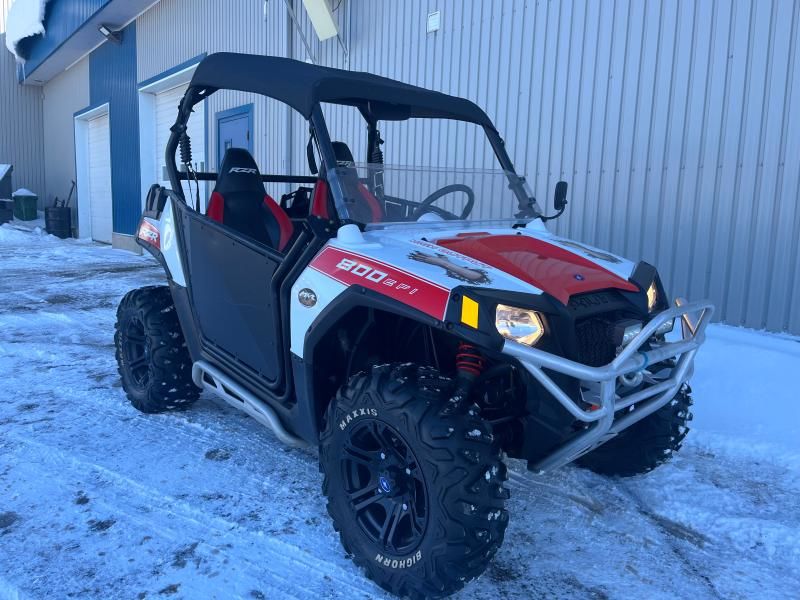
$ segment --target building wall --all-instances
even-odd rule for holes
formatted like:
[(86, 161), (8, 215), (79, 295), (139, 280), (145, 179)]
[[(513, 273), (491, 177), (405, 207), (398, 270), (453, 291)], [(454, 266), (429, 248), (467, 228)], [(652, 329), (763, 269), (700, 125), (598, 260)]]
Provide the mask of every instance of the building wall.
[(40, 195), (40, 209), (44, 205), (45, 185), (43, 162), (44, 158), (44, 144), (42, 111), (43, 101), (41, 88), (17, 85), (17, 66), (13, 55), (5, 49), (5, 17), (11, 0), (0, 0), (0, 162), (13, 164), (12, 183), (15, 190), (23, 186)]
[(136, 25), (134, 21), (122, 30), (122, 40), (120, 44), (105, 42), (89, 55), (89, 86), (91, 107), (109, 103), (112, 194), (113, 198), (113, 230), (115, 234), (133, 235), (141, 216), (141, 197), (139, 169), (139, 151), (138, 102), (136, 80)]
[[(265, 3), (256, 1), (229, 3), (221, 3), (214, 0), (163, 0), (137, 19), (138, 81), (143, 82), (203, 53), (224, 51), (278, 55), (286, 55), (286, 8), (282, 1)], [(212, 167), (217, 164), (216, 114), (228, 109), (254, 103), (254, 155), (261, 169), (273, 172), (291, 170), (286, 153), (286, 107), (257, 95), (231, 91), (219, 91), (206, 100), (207, 134), (207, 164)]]
[[(43, 86), (43, 113), (44, 129), (47, 133), (47, 142), (44, 146), (46, 202), (50, 205), (56, 195), (63, 200), (68, 196), (72, 180), (76, 180), (74, 152), (75, 144), (73, 114), (89, 105), (89, 58), (84, 58), (67, 70), (51, 80)], [(76, 189), (70, 204), (75, 209), (81, 195), (81, 190)], [(77, 222), (73, 213), (73, 223)]]
[[(657, 265), (670, 291), (693, 298), (711, 297), (718, 305), (717, 318), (735, 324), (800, 333), (800, 39), (800, 3), (792, 0), (737, 0), (718, 2), (498, 0), (483, 2), (412, 0), (401, 2), (343, 0), (336, 12), (350, 56), (348, 62), (335, 39), (319, 43), (303, 11), (297, 11), (318, 63), (372, 72), (472, 99), (485, 109), (503, 135), (519, 171), (526, 174), (538, 198), (549, 205), (556, 180), (570, 182), (569, 208), (554, 225), (557, 232)], [(390, 141), (412, 151), (399, 157), (424, 161), (439, 156), (442, 141), (415, 128)], [(475, 139), (453, 128), (446, 151), (460, 153), (467, 164), (482, 165), (484, 156), (473, 157)], [(337, 116), (339, 129), (363, 138), (360, 123)], [(426, 34), (426, 15), (441, 10), (441, 30)], [(292, 48), (296, 58), (307, 58), (297, 35)], [(302, 161), (302, 134), (297, 133), (295, 160)]]

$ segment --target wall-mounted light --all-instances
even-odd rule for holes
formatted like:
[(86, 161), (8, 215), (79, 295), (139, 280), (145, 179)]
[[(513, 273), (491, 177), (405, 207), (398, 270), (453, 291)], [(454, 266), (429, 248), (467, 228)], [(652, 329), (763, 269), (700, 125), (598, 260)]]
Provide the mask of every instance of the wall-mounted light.
[(334, 37), (338, 34), (338, 25), (328, 0), (302, 0), (314, 29), (318, 37), (321, 41)]
[(108, 40), (116, 44), (121, 44), (122, 40), (122, 31), (113, 31), (108, 25), (102, 24), (98, 27), (98, 31)]
[(427, 17), (426, 26), (426, 31), (428, 34), (438, 32), (441, 26), (441, 14), (439, 10), (438, 10), (428, 13)]

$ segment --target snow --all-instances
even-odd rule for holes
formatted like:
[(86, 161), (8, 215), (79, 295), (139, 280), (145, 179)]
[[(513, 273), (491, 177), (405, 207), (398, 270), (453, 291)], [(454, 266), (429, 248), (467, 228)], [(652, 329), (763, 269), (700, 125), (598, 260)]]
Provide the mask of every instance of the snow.
[[(82, 240), (61, 240), (17, 223), (0, 227), (0, 373), (4, 384), (0, 410), (0, 599), (80, 596), (98, 598), (170, 595), (177, 598), (386, 598), (382, 591), (363, 577), (345, 555), (326, 513), (315, 452), (286, 448), (253, 420), (206, 394), (191, 411), (147, 416), (132, 409), (121, 391), (113, 354), (113, 317), (119, 299), (128, 289), (164, 281), (156, 261)], [(797, 597), (800, 586), (800, 408), (793, 379), (800, 363), (800, 339), (712, 324), (693, 379), (696, 417), (684, 448), (671, 463), (646, 476), (625, 480), (609, 479), (571, 467), (537, 478), (518, 461), (510, 461), (511, 517), (505, 543), (484, 576), (469, 585), (457, 598), (773, 598)]]
[(12, 197), (19, 196), (36, 196), (36, 194), (26, 188), (19, 188), (19, 189), (12, 193)]
[(25, 61), (18, 53), (18, 45), (21, 40), (28, 37), (45, 33), (43, 24), (47, 0), (17, 0), (9, 7), (6, 19), (6, 47), (16, 58), (20, 63)]

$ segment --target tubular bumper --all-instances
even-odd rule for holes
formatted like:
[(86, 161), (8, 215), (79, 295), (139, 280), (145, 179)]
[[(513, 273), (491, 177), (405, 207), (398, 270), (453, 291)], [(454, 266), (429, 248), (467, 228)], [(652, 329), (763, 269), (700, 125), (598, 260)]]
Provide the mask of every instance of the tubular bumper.
[[(592, 425), (560, 446), (552, 453), (531, 466), (532, 470), (545, 472), (566, 464), (614, 437), (622, 431), (666, 405), (675, 395), (692, 374), (694, 356), (705, 339), (705, 331), (715, 308), (709, 301), (689, 303), (678, 297), (674, 307), (656, 315), (610, 364), (599, 367), (592, 367), (509, 340), (504, 343), (503, 352), (517, 359), (567, 411), (579, 420)], [(616, 384), (619, 377), (640, 373), (650, 365), (675, 357), (676, 363), (668, 378), (623, 398), (616, 394)], [(590, 384), (599, 384), (599, 407), (594, 410), (586, 410), (580, 406), (545, 373), (544, 369), (564, 374)], [(680, 341), (666, 343), (647, 351), (639, 350), (653, 335), (657, 328), (671, 319), (680, 319), (682, 336)], [(637, 408), (615, 419), (615, 413), (635, 404)], [(596, 404), (597, 400), (594, 396), (591, 403)]]

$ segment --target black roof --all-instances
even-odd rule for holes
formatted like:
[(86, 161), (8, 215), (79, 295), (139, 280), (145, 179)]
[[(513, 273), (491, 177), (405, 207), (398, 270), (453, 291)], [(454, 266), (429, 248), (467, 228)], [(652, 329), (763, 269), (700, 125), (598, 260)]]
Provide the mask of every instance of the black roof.
[(232, 89), (262, 94), (278, 100), (292, 107), (308, 120), (315, 105), (322, 102), (354, 106), (378, 120), (400, 120), (412, 117), (444, 118), (471, 122), (494, 128), (493, 124), (483, 110), (471, 101), (418, 87), (368, 73), (324, 67), (286, 58), (234, 53), (216, 53), (208, 56), (199, 63), (191, 82), (191, 87), (206, 88), (209, 94), (218, 89)]

